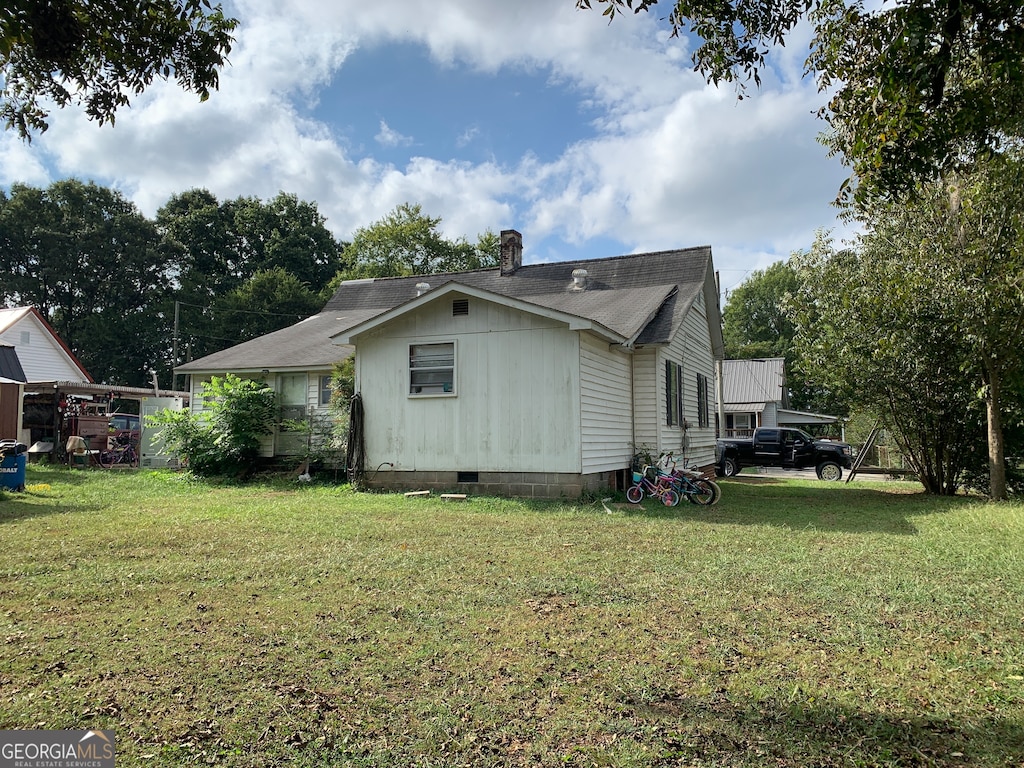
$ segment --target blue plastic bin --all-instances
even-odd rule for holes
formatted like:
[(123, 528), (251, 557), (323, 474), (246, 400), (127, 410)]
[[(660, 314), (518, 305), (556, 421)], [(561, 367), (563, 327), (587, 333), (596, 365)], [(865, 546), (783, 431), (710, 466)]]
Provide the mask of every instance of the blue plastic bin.
[(9, 455), (0, 462), (0, 487), (11, 489), (18, 491), (23, 491), (25, 487), (26, 471), (26, 455), (23, 453), (15, 455)]

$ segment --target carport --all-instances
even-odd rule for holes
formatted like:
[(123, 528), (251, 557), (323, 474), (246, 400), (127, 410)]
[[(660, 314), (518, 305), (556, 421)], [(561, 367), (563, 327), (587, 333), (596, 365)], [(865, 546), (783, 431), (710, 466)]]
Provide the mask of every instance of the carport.
[(52, 461), (63, 462), (66, 458), (64, 449), (68, 436), (77, 435), (101, 443), (105, 449), (109, 406), (115, 400), (134, 400), (139, 402), (139, 413), (144, 416), (147, 406), (169, 407), (173, 403), (180, 402), (183, 407), (188, 404), (189, 392), (152, 388), (145, 388), (73, 381), (51, 381), (24, 383), (22, 441), (29, 445), (31, 458), (49, 455)]

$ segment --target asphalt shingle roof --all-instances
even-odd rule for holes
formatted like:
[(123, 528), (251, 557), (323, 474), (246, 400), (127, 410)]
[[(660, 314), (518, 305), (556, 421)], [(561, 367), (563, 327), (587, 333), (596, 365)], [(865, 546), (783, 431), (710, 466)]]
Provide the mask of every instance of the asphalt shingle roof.
[[(667, 341), (704, 286), (711, 260), (711, 248), (701, 247), (578, 261), (524, 265), (510, 275), (501, 275), (498, 268), (348, 282), (342, 283), (320, 313), (298, 324), (177, 367), (182, 372), (326, 366), (349, 355), (352, 347), (339, 347), (331, 342), (331, 337), (417, 297), (417, 284), (426, 282), (432, 290), (453, 281), (501, 296), (509, 297), (593, 321), (626, 338), (647, 344)], [(573, 289), (573, 270), (587, 270), (585, 290)]]

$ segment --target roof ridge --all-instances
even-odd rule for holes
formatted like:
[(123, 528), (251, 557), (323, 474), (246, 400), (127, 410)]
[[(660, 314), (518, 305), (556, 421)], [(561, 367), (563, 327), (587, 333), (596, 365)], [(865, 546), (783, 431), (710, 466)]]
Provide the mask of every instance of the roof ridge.
[[(654, 257), (711, 250), (711, 244), (659, 250), (603, 257), (573, 259), (564, 261), (548, 261), (522, 264), (515, 273), (525, 270), (547, 267), (604, 263), (648, 257)], [(424, 278), (452, 278), (456, 276), (480, 273), (488, 274), (498, 269), (497, 265), (475, 269), (430, 273), (417, 273), (409, 275), (385, 276), (380, 277), (358, 278), (343, 281), (340, 285), (365, 283), (370, 282), (405, 281)]]

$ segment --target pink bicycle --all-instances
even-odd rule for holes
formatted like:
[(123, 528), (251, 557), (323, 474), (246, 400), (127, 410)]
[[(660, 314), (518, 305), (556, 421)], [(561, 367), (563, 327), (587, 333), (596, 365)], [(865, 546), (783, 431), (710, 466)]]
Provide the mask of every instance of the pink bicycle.
[(640, 504), (645, 496), (657, 498), (666, 506), (671, 507), (677, 506), (680, 500), (680, 495), (673, 487), (668, 477), (659, 472), (657, 468), (652, 466), (645, 466), (642, 472), (632, 472), (633, 484), (626, 491), (627, 500), (631, 503)]

